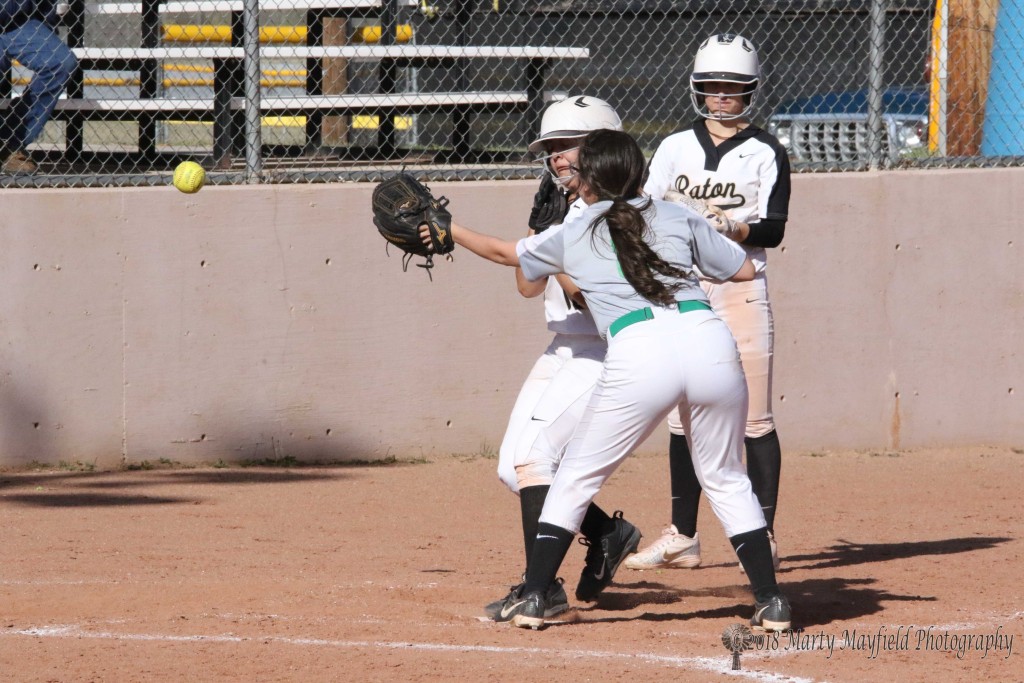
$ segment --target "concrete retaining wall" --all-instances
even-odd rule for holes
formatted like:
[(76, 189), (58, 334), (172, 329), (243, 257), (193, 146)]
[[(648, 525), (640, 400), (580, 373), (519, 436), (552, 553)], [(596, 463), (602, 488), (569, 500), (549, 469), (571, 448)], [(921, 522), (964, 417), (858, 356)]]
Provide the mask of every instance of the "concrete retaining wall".
[[(515, 292), (513, 272), (457, 250), (454, 262), (438, 262), (431, 281), (419, 267), (403, 273), (397, 251), (389, 257), (370, 220), (368, 184), (208, 188), (189, 197), (169, 188), (3, 191), (1, 223), (0, 466), (81, 461), (102, 467), (162, 459), (185, 462), (279, 458), (332, 460), (429, 457), (439, 453), (494, 453), (521, 381), (548, 341), (539, 300), (524, 300)], [(1024, 444), (1022, 332), (1024, 288), (1016, 223), (1024, 208), (1022, 169), (796, 176), (787, 240), (770, 255), (770, 279), (777, 323), (775, 408), (785, 449), (894, 448), (949, 444)], [(432, 186), (450, 198), (457, 218), (468, 225), (513, 239), (521, 235), (533, 189), (533, 182), (464, 182)], [(661, 449), (668, 439), (653, 436), (644, 449)]]

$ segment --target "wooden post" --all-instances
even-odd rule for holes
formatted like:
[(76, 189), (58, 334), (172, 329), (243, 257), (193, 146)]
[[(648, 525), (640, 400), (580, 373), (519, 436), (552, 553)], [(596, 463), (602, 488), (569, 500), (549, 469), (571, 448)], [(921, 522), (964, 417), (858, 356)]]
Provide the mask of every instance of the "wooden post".
[(946, 154), (950, 156), (976, 156), (980, 152), (994, 33), (999, 0), (949, 0), (948, 51), (948, 82), (946, 128)]
[[(348, 82), (348, 60), (344, 58), (324, 58), (322, 92), (326, 95), (344, 94), (347, 90)], [(343, 145), (348, 144), (348, 122), (346, 116), (326, 116), (323, 121), (322, 136), (323, 144), (328, 146)], [(347, 41), (346, 36), (346, 20), (342, 18), (335, 18), (325, 17), (323, 21), (323, 45), (345, 45)]]

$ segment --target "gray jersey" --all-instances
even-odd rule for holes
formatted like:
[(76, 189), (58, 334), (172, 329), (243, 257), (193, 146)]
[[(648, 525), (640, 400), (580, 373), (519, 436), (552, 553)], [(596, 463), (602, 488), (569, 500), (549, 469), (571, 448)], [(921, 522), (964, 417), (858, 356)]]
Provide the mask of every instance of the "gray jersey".
[[(517, 243), (517, 252), (524, 275), (531, 280), (564, 272), (580, 287), (602, 336), (606, 336), (607, 328), (621, 315), (652, 305), (640, 296), (624, 277), (613, 249), (607, 227), (602, 221), (591, 233), (589, 224), (612, 205), (609, 200), (590, 205), (580, 216), (564, 224), (562, 229), (524, 238)], [(649, 244), (663, 259), (689, 272), (696, 264), (709, 277), (725, 280), (734, 275), (743, 265), (745, 253), (737, 244), (719, 234), (691, 211), (673, 203), (655, 200), (647, 215), (651, 232)], [(676, 300), (707, 300), (695, 274), (690, 274), (675, 293)], [(630, 201), (636, 206), (642, 205), (646, 199), (638, 198)]]

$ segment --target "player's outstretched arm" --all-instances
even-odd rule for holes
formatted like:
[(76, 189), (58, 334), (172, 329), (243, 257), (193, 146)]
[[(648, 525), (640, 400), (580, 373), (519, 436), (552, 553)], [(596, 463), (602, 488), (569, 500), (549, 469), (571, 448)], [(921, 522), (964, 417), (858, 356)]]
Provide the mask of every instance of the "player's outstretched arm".
[[(452, 221), (451, 226), (451, 235), (454, 242), (481, 257), (499, 264), (509, 266), (519, 266), (519, 260), (516, 250), (516, 243), (473, 231)], [(425, 225), (420, 225), (420, 234), (426, 244), (430, 239), (429, 228)]]
[(506, 240), (476, 232), (453, 221), (452, 226), (452, 236), (454, 241), (461, 246), (486, 259), (502, 265), (513, 266), (519, 266), (519, 259), (516, 250), (516, 242)]

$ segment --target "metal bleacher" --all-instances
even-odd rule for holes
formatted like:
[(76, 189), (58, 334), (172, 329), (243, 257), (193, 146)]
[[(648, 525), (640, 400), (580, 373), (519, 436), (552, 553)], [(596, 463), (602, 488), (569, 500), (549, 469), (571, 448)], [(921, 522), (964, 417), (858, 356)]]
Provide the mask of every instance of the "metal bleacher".
[[(470, 125), (473, 115), (484, 112), (514, 112), (525, 121), (523, 142), (536, 129), (543, 106), (546, 73), (553, 61), (587, 59), (587, 48), (561, 47), (395, 44), (399, 10), (416, 5), (414, 0), (269, 0), (260, 6), (260, 15), (278, 10), (305, 13), (305, 44), (259, 44), (259, 60), (297, 60), (306, 64), (305, 93), (282, 95), (263, 93), (259, 99), (259, 113), (264, 116), (296, 116), (305, 119), (304, 149), (317, 149), (321, 144), (323, 117), (372, 115), (379, 124), (372, 158), (393, 159), (397, 153), (394, 120), (427, 111), (449, 115), (452, 129), (448, 158), (469, 159), (473, 148)], [(243, 82), (246, 53), (242, 40), (242, 0), (199, 0), (183, 1), (145, 0), (129, 3), (89, 3), (85, 0), (70, 0), (64, 19), (69, 44), (81, 65), (52, 118), (66, 122), (66, 154), (82, 154), (86, 120), (137, 121), (137, 154), (149, 161), (159, 156), (157, 123), (169, 120), (213, 122), (212, 166), (226, 169), (243, 150), (245, 94)], [(451, 90), (440, 92), (397, 92), (397, 69), (422, 66), (460, 68), (473, 60), (512, 60), (522, 65), (521, 87), (510, 90)], [(195, 17), (230, 15), (230, 44), (177, 44), (163, 40), (165, 19), (185, 14)], [(212, 97), (170, 97), (161, 90), (164, 65), (175, 60), (204, 61), (213, 67)], [(376, 92), (322, 92), (323, 64), (326, 59), (341, 59), (374, 64), (378, 78)], [(91, 17), (138, 17), (140, 42), (132, 45), (87, 45), (86, 23)], [(378, 44), (324, 45), (323, 21), (331, 17), (370, 19), (380, 23)], [(102, 70), (137, 72), (138, 94), (86, 98), (84, 73)]]

